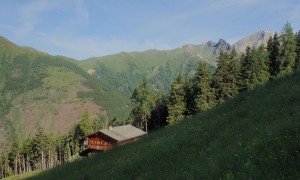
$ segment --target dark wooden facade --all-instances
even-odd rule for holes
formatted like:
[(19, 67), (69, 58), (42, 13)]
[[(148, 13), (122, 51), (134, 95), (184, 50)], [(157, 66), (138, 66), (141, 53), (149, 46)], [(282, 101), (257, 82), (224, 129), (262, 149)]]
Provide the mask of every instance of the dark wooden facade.
[(101, 132), (97, 132), (95, 133), (90, 135), (86, 137), (86, 139), (84, 143), (85, 148), (91, 149), (95, 150), (100, 151), (106, 150), (110, 148), (117, 143), (112, 139), (108, 137), (102, 133)]
[(84, 149), (80, 154), (80, 155), (85, 156), (95, 152), (108, 150), (109, 149), (116, 145), (123, 145), (136, 140), (141, 136), (146, 134), (147, 133), (136, 128), (131, 125), (124, 125), (122, 126), (118, 126), (113, 128), (105, 129), (100, 130), (96, 132), (83, 137), (84, 141)]

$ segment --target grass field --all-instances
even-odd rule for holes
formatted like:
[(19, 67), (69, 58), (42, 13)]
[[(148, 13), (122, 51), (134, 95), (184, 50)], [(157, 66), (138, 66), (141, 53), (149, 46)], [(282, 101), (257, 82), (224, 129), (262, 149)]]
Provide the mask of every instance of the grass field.
[(70, 163), (26, 178), (31, 179), (286, 179), (300, 179), (300, 77), (300, 73), (296, 73), (287, 77), (277, 79), (263, 87), (259, 87), (251, 92), (243, 93), (210, 111), (186, 119), (178, 124), (150, 134), (131, 144), (114, 148), (104, 153), (100, 153), (92, 157)]

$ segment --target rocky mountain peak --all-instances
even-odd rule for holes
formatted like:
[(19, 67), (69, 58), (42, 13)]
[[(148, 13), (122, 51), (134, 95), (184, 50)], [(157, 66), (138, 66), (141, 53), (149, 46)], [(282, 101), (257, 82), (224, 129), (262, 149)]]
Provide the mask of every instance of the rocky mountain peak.
[(213, 47), (218, 43), (211, 41), (209, 41), (206, 43), (208, 47)]
[(219, 39), (218, 43), (213, 47), (215, 47), (217, 51), (219, 51), (224, 50), (222, 51), (227, 51), (231, 50), (231, 45), (228, 43), (223, 39)]
[(266, 45), (269, 38), (273, 36), (275, 34), (272, 32), (264, 30), (261, 30), (251, 35), (245, 37), (238, 41), (234, 44), (233, 44), (239, 52), (244, 52), (247, 46), (254, 47), (258, 47), (263, 44)]

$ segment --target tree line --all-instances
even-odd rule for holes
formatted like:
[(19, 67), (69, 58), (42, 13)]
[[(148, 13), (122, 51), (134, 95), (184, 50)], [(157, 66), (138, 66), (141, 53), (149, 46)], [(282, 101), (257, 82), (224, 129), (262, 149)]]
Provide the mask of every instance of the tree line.
[(138, 127), (146, 131), (162, 127), (168, 125), (172, 125), (181, 121), (188, 116), (206, 111), (226, 101), (241, 92), (251, 90), (258, 86), (262, 85), (269, 81), (286, 74), (292, 73), (300, 68), (300, 31), (294, 34), (290, 23), (286, 23), (280, 35), (276, 33), (268, 41), (266, 46), (262, 45), (258, 47), (247, 47), (245, 51), (240, 56), (234, 47), (230, 53), (221, 51), (218, 57), (217, 64), (217, 69), (213, 72), (210, 70), (206, 61), (200, 61), (196, 72), (192, 76), (188, 74), (182, 75), (180, 73), (171, 85), (171, 91), (167, 94), (162, 94), (155, 92), (147, 80), (143, 80), (133, 92), (131, 98), (132, 108), (129, 119)]
[[(76, 157), (81, 150), (83, 150), (83, 141), (82, 137), (95, 131), (100, 129), (106, 125), (98, 120), (90, 117), (88, 110), (85, 110), (82, 114), (80, 118), (80, 122), (76, 124), (71, 128), (69, 132), (65, 134), (61, 133), (48, 133), (42, 128), (41, 124), (37, 123), (35, 129), (35, 133), (24, 140), (20, 137), (16, 136), (12, 141), (11, 147), (7, 147), (0, 155), (0, 178), (4, 178), (13, 175), (21, 174), (26, 172), (30, 172), (36, 170), (42, 170), (54, 167), (68, 162)], [(115, 122), (111, 119), (112, 123)]]

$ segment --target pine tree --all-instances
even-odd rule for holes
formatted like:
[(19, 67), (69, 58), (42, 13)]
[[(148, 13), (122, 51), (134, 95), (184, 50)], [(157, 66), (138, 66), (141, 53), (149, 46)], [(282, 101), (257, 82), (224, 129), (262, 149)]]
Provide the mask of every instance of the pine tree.
[(164, 94), (158, 94), (156, 100), (155, 106), (152, 110), (151, 114), (151, 118), (149, 121), (149, 127), (153, 129), (159, 129), (167, 125), (167, 121), (166, 121), (168, 114), (167, 104), (168, 102), (168, 96)]
[(184, 113), (185, 116), (187, 116), (195, 113), (196, 112), (195, 103), (195, 96), (193, 90), (193, 79), (191, 79), (189, 75), (186, 73), (183, 80), (184, 84), (184, 88), (185, 96), (184, 98), (186, 103), (186, 109)]
[(270, 75), (269, 74), (269, 68), (267, 64), (268, 60), (268, 55), (263, 45), (256, 49), (254, 46), (253, 48), (247, 47), (246, 50), (245, 54), (242, 55), (241, 62), (241, 70), (240, 79), (239, 81), (241, 86), (241, 90), (250, 90), (254, 88), (258, 85), (262, 84), (269, 80)]
[(147, 80), (143, 80), (140, 84), (133, 92), (131, 98), (132, 109), (131, 112), (131, 116), (134, 120), (134, 124), (137, 125), (142, 129), (144, 129), (147, 133), (148, 129), (148, 120), (150, 119), (152, 110), (155, 105), (155, 100), (150, 86)]
[(33, 168), (41, 170), (45, 169), (45, 157), (47, 152), (47, 148), (49, 143), (47, 135), (44, 130), (38, 122), (36, 125), (36, 133), (33, 139), (32, 146), (33, 153), (35, 154), (33, 156), (35, 167)]
[(264, 45), (261, 45), (257, 50), (257, 64), (256, 73), (257, 83), (259, 84), (263, 84), (267, 82), (269, 80), (270, 76), (268, 62), (268, 53), (265, 48)]
[(92, 125), (93, 121), (91, 118), (87, 109), (85, 109), (82, 114), (80, 120), (79, 124), (78, 125), (79, 129), (78, 134), (79, 132), (80, 136), (83, 136), (93, 133), (93, 129)]
[(296, 42), (295, 38), (291, 25), (288, 23), (283, 27), (282, 34), (280, 37), (281, 43), (282, 43), (281, 47), (280, 56), (280, 64), (279, 71), (280, 69), (280, 74), (284, 74), (287, 73), (292, 72), (293, 69), (295, 65), (295, 61), (296, 55), (295, 51), (296, 47)]
[(229, 73), (228, 75), (228, 79), (231, 85), (233, 95), (237, 94), (239, 89), (238, 82), (239, 77), (240, 73), (240, 64), (235, 47), (234, 46), (229, 56), (228, 63), (228, 69)]
[(15, 175), (18, 174), (18, 160), (20, 153), (21, 147), (20, 142), (18, 137), (15, 137), (13, 140), (13, 141), (10, 151), (9, 155), (9, 159), (12, 165), (11, 165), (13, 169)]
[(300, 69), (300, 29), (297, 34), (296, 32), (295, 38), (296, 36), (296, 46), (295, 51), (296, 55), (295, 64), (294, 68), (296, 69)]
[(214, 75), (213, 80), (213, 85), (216, 91), (216, 95), (218, 103), (221, 103), (232, 97), (238, 93), (238, 81), (237, 72), (239, 71), (238, 66), (238, 62), (235, 60), (236, 56), (234, 51), (230, 54), (224, 53), (222, 50), (219, 55), (217, 63), (218, 63), (218, 66)]
[(255, 74), (254, 75), (255, 63), (254, 54), (250, 47), (248, 46), (246, 49), (245, 53), (242, 57), (241, 62), (241, 75), (240, 73), (241, 90), (243, 91), (247, 90), (252, 89), (254, 88), (254, 84)]
[(267, 47), (269, 63), (269, 68), (270, 78), (272, 79), (278, 75), (279, 71), (280, 62), (279, 58), (280, 52), (280, 44), (277, 33), (276, 32), (273, 38), (272, 37), (268, 40)]
[(184, 86), (184, 81), (182, 76), (180, 75), (179, 75), (172, 84), (169, 96), (169, 101), (167, 106), (168, 110), (168, 115), (167, 120), (168, 124), (172, 125), (180, 121), (182, 121), (185, 116), (184, 117), (184, 113), (186, 109), (185, 95)]
[(206, 62), (205, 61), (201, 61), (196, 71), (193, 81), (193, 93), (195, 98), (194, 99), (196, 108), (196, 112), (203, 112), (211, 108), (215, 105), (215, 97), (214, 90), (212, 87), (212, 74), (209, 70)]

